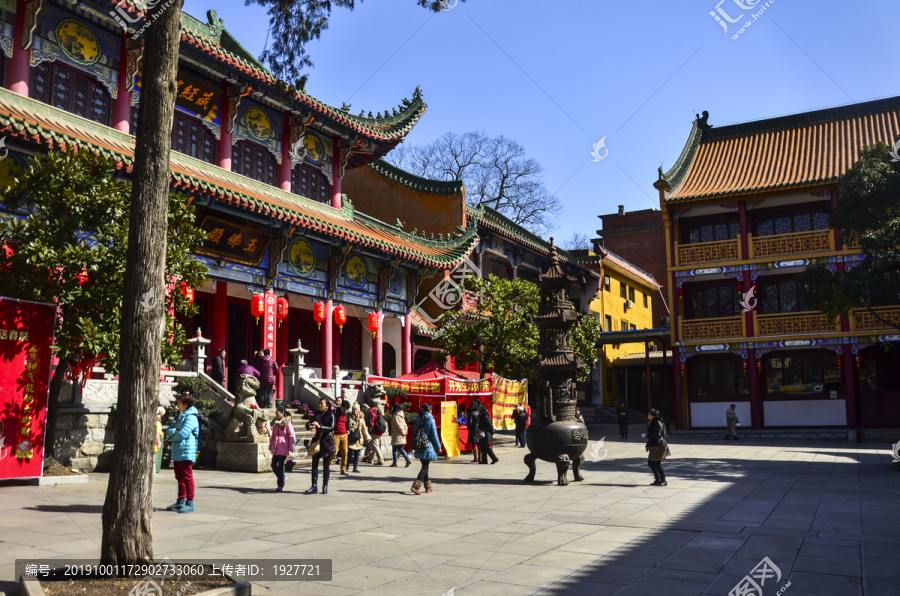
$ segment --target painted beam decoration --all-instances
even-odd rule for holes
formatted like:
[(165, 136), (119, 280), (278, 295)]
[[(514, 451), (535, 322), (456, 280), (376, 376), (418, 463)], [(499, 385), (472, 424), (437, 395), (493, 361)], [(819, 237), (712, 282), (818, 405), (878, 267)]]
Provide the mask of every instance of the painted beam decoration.
[(220, 219), (208, 216), (201, 222), (201, 228), (208, 235), (202, 247), (198, 252), (202, 254), (225, 258), (240, 263), (257, 266), (261, 262), (267, 246), (271, 239), (270, 235)]

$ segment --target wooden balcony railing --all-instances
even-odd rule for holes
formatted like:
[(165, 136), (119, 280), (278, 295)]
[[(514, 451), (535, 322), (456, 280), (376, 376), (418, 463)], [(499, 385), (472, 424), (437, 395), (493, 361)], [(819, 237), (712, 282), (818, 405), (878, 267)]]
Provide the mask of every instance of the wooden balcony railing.
[(810, 231), (759, 237), (750, 236), (750, 258), (754, 259), (778, 256), (792, 256), (801, 254), (834, 250), (833, 235), (830, 229)]
[(680, 321), (680, 338), (685, 341), (700, 340), (711, 340), (742, 337), (746, 335), (744, 329), (744, 316), (740, 316)]
[(839, 332), (839, 326), (830, 324), (826, 316), (819, 312), (801, 312), (797, 313), (785, 313), (761, 315), (755, 315), (756, 336), (786, 335)]
[(728, 240), (681, 245), (675, 243), (677, 265), (684, 265), (704, 263), (716, 263), (726, 261), (735, 261), (739, 260), (739, 239)]
[(868, 309), (856, 309), (851, 312), (850, 321), (850, 329), (853, 331), (868, 330), (892, 330), (896, 331), (896, 326), (895, 328), (879, 319), (882, 319), (894, 325), (900, 326), (900, 306), (890, 306), (888, 307), (876, 307), (872, 309), (878, 316), (873, 315)]

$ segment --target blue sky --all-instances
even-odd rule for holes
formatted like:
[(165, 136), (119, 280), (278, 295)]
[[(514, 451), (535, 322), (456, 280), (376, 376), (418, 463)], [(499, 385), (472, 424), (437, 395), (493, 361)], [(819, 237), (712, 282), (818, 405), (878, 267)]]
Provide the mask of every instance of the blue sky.
[[(679, 156), (695, 114), (708, 109), (710, 125), (719, 126), (900, 94), (900, 65), (896, 25), (900, 20), (900, 3), (870, 0), (804, 2), (776, 0), (736, 39), (731, 38), (767, 0), (724, 0), (718, 7), (731, 18), (744, 17), (724, 31), (711, 15), (719, 0), (648, 1), (566, 0), (558, 2), (469, 0), (437, 15), (416, 6), (414, 0), (365, 0), (352, 12), (338, 8), (332, 15), (330, 29), (308, 48), (314, 63), (306, 90), (331, 106), (350, 101), (353, 113), (385, 111), (421, 86), (429, 109), (406, 142), (424, 144), (448, 131), (482, 130), (515, 139), (545, 168), (545, 181), (565, 205), (554, 236), (567, 240), (575, 231), (593, 236), (600, 225), (598, 214), (614, 212), (620, 203), (630, 210), (658, 207), (658, 196), (652, 186), (659, 165), (667, 170)], [(204, 21), (207, 9), (215, 8), (229, 31), (257, 56), (266, 42), (268, 20), (263, 10), (234, 1), (185, 0), (185, 11)], [(595, 163), (590, 154), (593, 143), (606, 136), (607, 158)]]

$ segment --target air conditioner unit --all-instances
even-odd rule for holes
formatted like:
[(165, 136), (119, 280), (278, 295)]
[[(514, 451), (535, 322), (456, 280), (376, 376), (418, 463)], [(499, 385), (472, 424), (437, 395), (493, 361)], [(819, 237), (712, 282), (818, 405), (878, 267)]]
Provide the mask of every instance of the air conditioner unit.
[(609, 276), (603, 276), (603, 285), (604, 289), (608, 291), (610, 288), (610, 280)]
[(632, 309), (634, 305), (632, 300), (627, 300), (626, 305), (627, 309)]

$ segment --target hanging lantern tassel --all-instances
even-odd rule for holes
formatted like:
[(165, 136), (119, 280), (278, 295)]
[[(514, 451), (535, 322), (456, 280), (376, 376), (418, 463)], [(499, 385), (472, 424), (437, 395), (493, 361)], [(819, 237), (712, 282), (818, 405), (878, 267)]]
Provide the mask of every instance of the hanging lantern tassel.
[(762, 374), (763, 370), (763, 362), (761, 358), (757, 360), (757, 368), (758, 374)]
[(347, 323), (347, 318), (346, 309), (342, 305), (338, 305), (338, 306), (334, 308), (334, 321), (339, 327), (339, 332), (342, 333), (342, 327)]
[(289, 309), (288, 299), (282, 296), (278, 298), (276, 304), (276, 318), (278, 319), (278, 323), (279, 329), (283, 319), (287, 318)]
[(318, 329), (321, 330), (321, 325), (326, 319), (326, 307), (325, 303), (318, 302), (314, 304), (313, 317), (318, 325)]
[(264, 298), (263, 294), (254, 294), (251, 299), (251, 313), (256, 319), (257, 324), (259, 323), (259, 319), (264, 313)]
[(838, 354), (836, 357), (836, 364), (839, 369), (842, 368), (842, 363), (843, 365), (842, 359), (842, 355)]
[(748, 363), (746, 359), (742, 359), (741, 365), (742, 363), (742, 369), (745, 374), (748, 370)]

